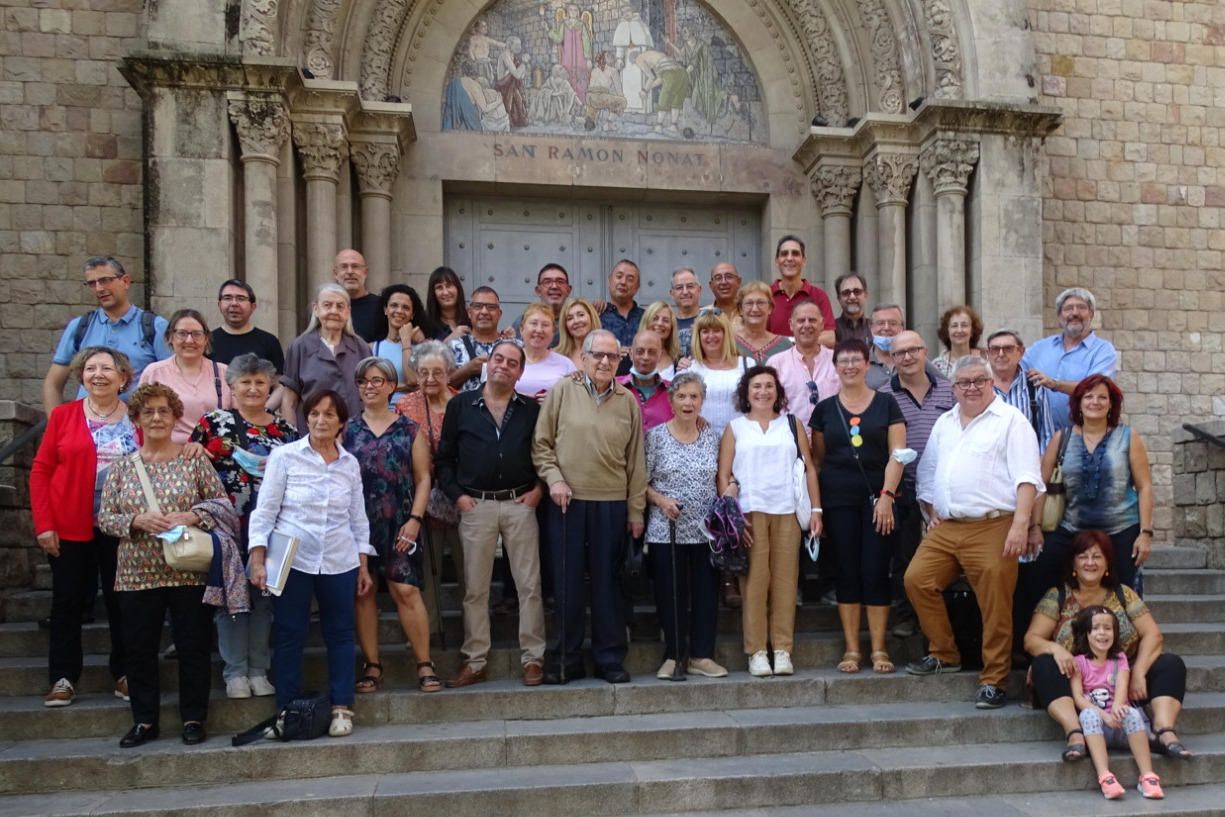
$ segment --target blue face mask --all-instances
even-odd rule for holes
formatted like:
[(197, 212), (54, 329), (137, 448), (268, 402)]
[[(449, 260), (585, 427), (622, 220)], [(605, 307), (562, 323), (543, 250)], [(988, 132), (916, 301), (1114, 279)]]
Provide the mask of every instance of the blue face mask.
[(872, 338), (874, 346), (884, 352), (890, 352), (893, 340), (893, 336), (881, 336), (873, 335)]
[(631, 366), (630, 372), (632, 376), (641, 380), (648, 380), (654, 377), (657, 371), (657, 369), (645, 374), (638, 371), (635, 364), (635, 366)]

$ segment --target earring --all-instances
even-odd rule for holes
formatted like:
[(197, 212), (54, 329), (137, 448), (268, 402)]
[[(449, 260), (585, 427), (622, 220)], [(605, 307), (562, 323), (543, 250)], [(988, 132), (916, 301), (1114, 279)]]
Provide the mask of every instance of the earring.
[(1077, 577), (1077, 575), (1078, 575), (1076, 571), (1073, 571), (1072, 575), (1073, 577)]

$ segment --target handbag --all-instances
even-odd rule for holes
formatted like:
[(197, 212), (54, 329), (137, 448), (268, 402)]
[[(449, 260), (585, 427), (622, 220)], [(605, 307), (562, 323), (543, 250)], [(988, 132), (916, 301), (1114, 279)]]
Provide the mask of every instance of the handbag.
[(1071, 435), (1071, 429), (1067, 429), (1062, 433), (1056, 462), (1050, 480), (1046, 482), (1046, 498), (1044, 504), (1041, 525), (1041, 530), (1047, 533), (1055, 531), (1060, 526), (1066, 507), (1066, 487), (1064, 482), (1062, 466)]
[(794, 512), (802, 531), (806, 532), (810, 531), (811, 516), (813, 507), (809, 494), (807, 480), (807, 467), (799, 443), (797, 422), (794, 415), (787, 414), (788, 421), (796, 448), (796, 458), (792, 461), (791, 470), (792, 491), (794, 502)]
[[(430, 491), (426, 508), (426, 515), (431, 519), (449, 527), (458, 526), (460, 519), (460, 515), (458, 507), (445, 493), (440, 487), (434, 486)], [(436, 456), (438, 444), (433, 427), (428, 402), (424, 406), (432, 458)]]
[[(208, 572), (211, 566), (214, 554), (214, 542), (212, 534), (197, 526), (186, 526), (180, 538), (173, 542), (163, 540), (163, 550), (165, 561), (171, 569), (187, 572)], [(157, 500), (139, 451), (130, 455), (138, 476), (151, 513), (162, 513)]]
[(331, 703), (329, 695), (323, 692), (304, 692), (301, 696), (292, 700), (275, 715), (232, 738), (232, 745), (236, 747), (246, 745), (266, 737), (274, 737), (282, 741), (315, 739), (328, 733), (331, 721)]

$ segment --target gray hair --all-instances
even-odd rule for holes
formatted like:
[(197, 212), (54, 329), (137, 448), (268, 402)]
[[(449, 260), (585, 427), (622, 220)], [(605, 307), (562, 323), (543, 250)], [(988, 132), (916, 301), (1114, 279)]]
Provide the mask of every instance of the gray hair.
[[(326, 291), (343, 296), (346, 303), (351, 306), (351, 300), (349, 294), (340, 284), (333, 282), (325, 282), (317, 287), (312, 305), (311, 317), (303, 334), (308, 334), (319, 329), (320, 325), (319, 319), (314, 313), (313, 306)], [(356, 338), (356, 331), (352, 325), (351, 313), (342, 332)]]
[(669, 399), (673, 398), (676, 392), (681, 388), (690, 384), (696, 384), (703, 400), (705, 400), (707, 395), (707, 388), (704, 378), (698, 373), (691, 371), (683, 371), (675, 376), (669, 384), (667, 388), (667, 395)]
[(90, 270), (101, 266), (105, 266), (111, 270), (114, 274), (121, 277), (127, 275), (126, 271), (119, 261), (113, 257), (108, 255), (89, 256), (83, 263), (81, 271), (86, 272)]
[(390, 382), (394, 385), (398, 383), (399, 379), (394, 366), (390, 361), (384, 358), (375, 356), (370, 356), (359, 361), (355, 368), (355, 372), (354, 377), (357, 382), (363, 379), (367, 371), (371, 368), (377, 368), (382, 375)]
[(871, 313), (874, 315), (878, 312), (889, 310), (897, 310), (902, 317), (903, 325), (905, 322), (905, 314), (903, 309), (899, 305), (891, 303), (882, 303), (874, 306)]
[(263, 374), (268, 378), (270, 384), (275, 383), (277, 372), (274, 364), (255, 353), (245, 353), (234, 357), (227, 366), (226, 377), (227, 384), (232, 387), (239, 378)]
[(988, 344), (998, 337), (1006, 336), (1011, 336), (1019, 346), (1025, 346), (1024, 342), (1020, 334), (1015, 330), (1008, 328), (1001, 328), (990, 334), (987, 339)]
[(418, 370), (421, 363), (427, 358), (436, 357), (441, 359), (447, 372), (453, 372), (457, 366), (453, 351), (445, 344), (436, 340), (428, 340), (412, 347), (409, 364), (414, 371)]
[(955, 361), (950, 380), (954, 381), (958, 379), (963, 370), (974, 368), (982, 369), (985, 373), (989, 371), (989, 365), (987, 361), (981, 357), (972, 354), (968, 354), (959, 358)]
[(1092, 293), (1087, 289), (1079, 287), (1067, 288), (1057, 296), (1055, 304), (1057, 314), (1062, 311), (1062, 308), (1066, 300), (1071, 297), (1075, 297), (1086, 302), (1092, 311), (1096, 311), (1095, 299)]
[(614, 340), (620, 349), (620, 343), (615, 334), (608, 330), (604, 329), (594, 329), (585, 338), (582, 347), (582, 353), (589, 354), (592, 350), (594, 341), (597, 337), (608, 336)]

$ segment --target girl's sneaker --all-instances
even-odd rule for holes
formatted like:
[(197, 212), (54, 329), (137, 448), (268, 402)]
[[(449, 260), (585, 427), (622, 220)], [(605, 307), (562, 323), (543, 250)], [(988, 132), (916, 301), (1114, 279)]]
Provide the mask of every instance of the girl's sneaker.
[(1124, 789), (1118, 782), (1114, 775), (1111, 772), (1107, 771), (1100, 774), (1098, 780), (1104, 797), (1111, 800), (1123, 798), (1124, 793)]
[(1149, 773), (1140, 777), (1137, 788), (1144, 798), (1149, 799), (1163, 799), (1164, 795), (1159, 778), (1155, 773)]

